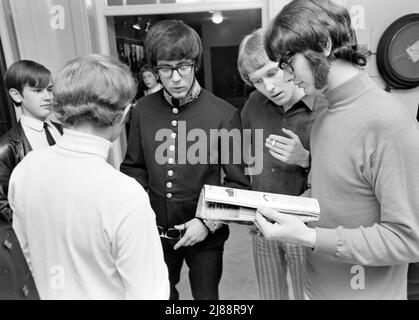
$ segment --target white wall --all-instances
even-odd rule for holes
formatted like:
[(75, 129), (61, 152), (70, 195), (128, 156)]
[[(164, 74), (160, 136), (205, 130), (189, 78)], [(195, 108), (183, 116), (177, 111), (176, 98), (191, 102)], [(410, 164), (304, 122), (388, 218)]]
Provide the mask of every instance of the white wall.
[(35, 1), (25, 0), (14, 0), (10, 2), (12, 11), (14, 24), (19, 47), (20, 58), (33, 60), (45, 65), (55, 75), (64, 65), (69, 60), (73, 59), (78, 56), (86, 54), (92, 51), (87, 15), (83, 0), (39, 0)]
[[(356, 32), (359, 34), (360, 42), (368, 42), (370, 50), (375, 54), (380, 38), (390, 24), (400, 17), (412, 13), (419, 13), (419, 0), (404, 0), (400, 1), (388, 0), (347, 0), (348, 9), (356, 5), (361, 5), (365, 10), (365, 30), (360, 30)], [(390, 93), (404, 103), (408, 108), (409, 112), (416, 117), (419, 101), (419, 87), (409, 90), (395, 90)], [(374, 55), (370, 58), (368, 72), (378, 84), (384, 88), (385, 84), (379, 74), (376, 64), (376, 56)]]

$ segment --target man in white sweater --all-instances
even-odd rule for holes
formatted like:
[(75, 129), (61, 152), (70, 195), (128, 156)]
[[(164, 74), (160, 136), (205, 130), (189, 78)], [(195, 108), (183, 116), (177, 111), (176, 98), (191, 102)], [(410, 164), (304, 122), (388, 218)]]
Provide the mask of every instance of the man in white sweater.
[(111, 144), (120, 134), (136, 91), (135, 82), (127, 68), (113, 58), (96, 55), (90, 55), (72, 61), (60, 72), (56, 80), (54, 91), (56, 103), (55, 108), (65, 126), (63, 138), (54, 147), (32, 152), (17, 167), (10, 178), (9, 201), (14, 213), (13, 225), (32, 270), (41, 299), (167, 299), (169, 294), (168, 274), (155, 221), (155, 215), (150, 205), (148, 196), (142, 187), (133, 179), (115, 170), (106, 161)]

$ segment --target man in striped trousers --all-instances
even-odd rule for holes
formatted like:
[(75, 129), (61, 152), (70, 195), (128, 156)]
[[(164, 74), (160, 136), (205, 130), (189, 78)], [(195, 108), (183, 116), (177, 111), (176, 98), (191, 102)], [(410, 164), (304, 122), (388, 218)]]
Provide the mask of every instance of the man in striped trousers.
[[(297, 87), (291, 82), (285, 82), (283, 78), (283, 71), (279, 69), (278, 63), (269, 60), (264, 48), (264, 30), (260, 29), (252, 34), (245, 37), (239, 49), (238, 68), (242, 78), (248, 85), (253, 86), (258, 90), (251, 94), (241, 113), (243, 129), (250, 129), (252, 133), (252, 140), (248, 150), (257, 157), (264, 157), (257, 163), (263, 163), (263, 169), (261, 174), (252, 176), (252, 190), (299, 196), (307, 189), (307, 178), (310, 166), (309, 155), (310, 135), (311, 127), (318, 113), (327, 106), (327, 102), (322, 98), (307, 97), (302, 89)], [(287, 280), (287, 269), (289, 271), (295, 299), (304, 299), (303, 284), (303, 272), (302, 268), (304, 255), (303, 247), (290, 244), (267, 240), (259, 232), (253, 232), (253, 248), (257, 277), (261, 300), (278, 300), (289, 299)], [(263, 153), (254, 151), (259, 142), (271, 148), (264, 148)], [(263, 141), (255, 141), (262, 136), (256, 132), (263, 133)]]

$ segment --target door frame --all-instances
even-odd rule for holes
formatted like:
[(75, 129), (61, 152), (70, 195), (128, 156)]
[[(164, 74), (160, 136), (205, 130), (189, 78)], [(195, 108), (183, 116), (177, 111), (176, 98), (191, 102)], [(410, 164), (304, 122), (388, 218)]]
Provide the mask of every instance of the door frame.
[[(287, 0), (254, 0), (236, 1), (232, 0), (227, 3), (223, 2), (210, 2), (190, 3), (168, 4), (137, 5), (115, 6), (107, 6), (107, 0), (98, 0), (94, 2), (94, 7), (97, 26), (98, 45), (98, 49), (101, 54), (108, 55), (117, 54), (111, 50), (110, 41), (110, 35), (114, 34), (114, 26), (109, 18), (114, 16), (135, 15), (170, 14), (181, 13), (187, 13), (211, 11), (224, 11), (254, 9), (261, 9), (262, 19), (262, 26), (266, 26), (270, 20), (269, 12), (271, 12), (273, 3), (276, 2), (289, 1)], [(127, 139), (124, 132), (119, 139), (115, 142), (110, 154), (110, 162), (118, 169), (127, 146)], [(92, 5), (92, 0), (85, 0)], [(126, 0), (122, 1), (126, 4)]]
[[(165, 14), (187, 13), (211, 11), (229, 11), (236, 10), (261, 9), (262, 17), (262, 26), (266, 26), (268, 24), (270, 16), (269, 15), (270, 9), (272, 8), (271, 3), (279, 0), (258, 0), (236, 1), (220, 2), (216, 1), (212, 2), (185, 3), (171, 4), (134, 5), (118, 6), (107, 6), (107, 0), (98, 0), (96, 3), (96, 17), (99, 42), (99, 49), (101, 54), (111, 54), (109, 34), (113, 33), (112, 27), (114, 27), (107, 22), (108, 17), (130, 15), (142, 15)], [(122, 1), (126, 4), (126, 0)]]

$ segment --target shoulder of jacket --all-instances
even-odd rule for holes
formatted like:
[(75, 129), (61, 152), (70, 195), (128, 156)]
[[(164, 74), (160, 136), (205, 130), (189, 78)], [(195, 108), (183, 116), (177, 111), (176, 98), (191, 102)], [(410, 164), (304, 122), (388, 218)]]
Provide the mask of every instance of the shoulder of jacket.
[(3, 135), (0, 139), (0, 160), (9, 159), (12, 154), (13, 156), (14, 150), (15, 148), (18, 143), (22, 143), (22, 134), (21, 130), (17, 125)]
[(260, 109), (261, 105), (264, 104), (264, 101), (269, 99), (263, 95), (263, 94), (256, 90), (249, 95), (249, 97), (245, 103), (242, 110), (244, 110), (247, 112), (250, 110), (256, 110)]
[(217, 111), (221, 112), (225, 112), (225, 114), (232, 114), (239, 113), (238, 109), (232, 105), (228, 102), (218, 97), (212, 93), (205, 89), (202, 89), (201, 97), (202, 99), (211, 101), (211, 105), (215, 108), (217, 108)]

